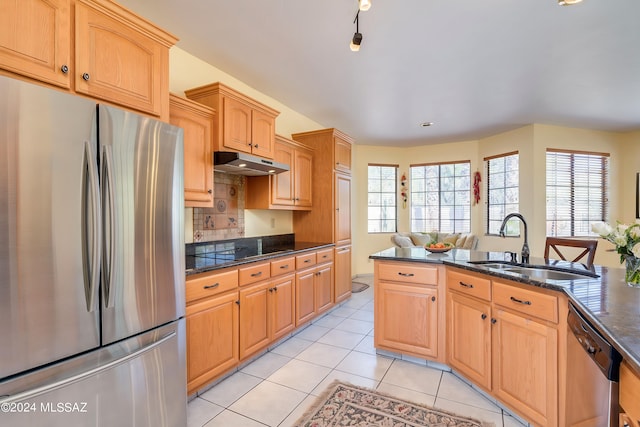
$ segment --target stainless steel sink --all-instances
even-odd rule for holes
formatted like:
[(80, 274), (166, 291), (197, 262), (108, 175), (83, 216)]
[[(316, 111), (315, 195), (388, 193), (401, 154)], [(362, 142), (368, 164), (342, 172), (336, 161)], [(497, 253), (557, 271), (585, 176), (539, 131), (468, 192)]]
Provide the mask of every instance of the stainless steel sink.
[(571, 270), (543, 265), (524, 265), (511, 262), (501, 261), (472, 261), (469, 263), (481, 267), (493, 270), (498, 270), (503, 272), (514, 273), (540, 280), (575, 280), (589, 278), (596, 278), (600, 276), (592, 272)]
[(512, 267), (503, 270), (503, 271), (512, 272), (534, 278), (545, 280), (545, 279), (554, 280), (577, 280), (592, 277), (592, 275), (553, 270), (545, 268)]

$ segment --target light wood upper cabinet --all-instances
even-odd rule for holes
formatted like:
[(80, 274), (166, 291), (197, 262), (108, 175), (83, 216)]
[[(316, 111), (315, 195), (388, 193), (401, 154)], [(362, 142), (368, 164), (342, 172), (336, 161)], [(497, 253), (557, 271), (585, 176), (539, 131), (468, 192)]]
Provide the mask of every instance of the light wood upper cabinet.
[(274, 159), (275, 131), (275, 119), (279, 112), (247, 96), (240, 93), (221, 83), (215, 83), (185, 91), (186, 97), (215, 109), (218, 113), (216, 124), (215, 151), (230, 151), (250, 153), (265, 158)]
[(334, 137), (334, 146), (335, 144), (334, 152), (335, 168), (337, 171), (341, 171), (347, 173), (351, 173), (351, 149), (352, 143), (348, 138), (341, 134), (336, 134)]
[(213, 207), (213, 131), (215, 116), (215, 110), (190, 100), (171, 94), (170, 99), (170, 123), (184, 129), (184, 183), (185, 207)]
[(129, 108), (161, 116), (163, 102), (168, 102), (168, 49), (170, 45), (163, 45), (158, 38), (150, 37), (148, 25), (115, 4), (100, 1), (76, 0), (75, 12), (75, 66), (74, 75), (76, 91), (93, 97), (112, 101)]
[(0, 8), (0, 68), (41, 81), (65, 88), (70, 88), (70, 82), (69, 71), (72, 66), (71, 61), (71, 0), (2, 0)]
[(281, 136), (276, 135), (276, 142), (274, 148), (274, 161), (290, 165), (290, 170), (275, 175), (252, 177), (247, 178), (246, 200), (245, 207), (249, 209), (275, 209), (298, 210), (309, 210), (312, 206), (312, 183), (313, 155), (311, 150)]
[(175, 37), (110, 0), (3, 0), (0, 16), (0, 68), (16, 74), (75, 91), (96, 99), (102, 100), (159, 117), (164, 120), (169, 120), (169, 48), (177, 41)]
[[(307, 241), (335, 243), (339, 245), (348, 245), (351, 241), (351, 211), (350, 207), (351, 197), (350, 167), (337, 167), (337, 163), (343, 165), (350, 164), (352, 139), (337, 129), (330, 128), (315, 131), (293, 134), (292, 139), (313, 149), (313, 173), (312, 177), (313, 207), (310, 212), (294, 212), (293, 221), (294, 232), (299, 240)], [(338, 163), (335, 159), (342, 159)]]

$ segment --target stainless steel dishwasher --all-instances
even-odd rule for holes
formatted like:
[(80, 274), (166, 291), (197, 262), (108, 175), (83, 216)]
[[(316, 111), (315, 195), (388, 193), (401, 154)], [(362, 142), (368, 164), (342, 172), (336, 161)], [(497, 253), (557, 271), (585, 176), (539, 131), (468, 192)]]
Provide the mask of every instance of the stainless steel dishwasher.
[(601, 427), (606, 426), (617, 427), (619, 422), (618, 395), (619, 367), (622, 358), (620, 354), (584, 317), (573, 305), (569, 303), (567, 345), (567, 369), (566, 426), (595, 427)]

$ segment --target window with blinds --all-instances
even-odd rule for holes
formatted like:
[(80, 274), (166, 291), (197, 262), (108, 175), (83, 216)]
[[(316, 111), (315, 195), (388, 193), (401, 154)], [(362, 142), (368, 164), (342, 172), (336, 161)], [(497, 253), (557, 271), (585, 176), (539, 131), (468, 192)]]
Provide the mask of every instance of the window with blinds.
[(548, 149), (546, 155), (546, 236), (568, 237), (575, 236), (596, 236), (591, 230), (591, 223), (607, 220), (607, 212), (609, 180), (609, 154), (562, 150)]
[(368, 233), (374, 233), (397, 232), (397, 165), (378, 165), (368, 164)]
[(436, 231), (454, 233), (470, 233), (470, 210), (471, 206), (470, 185), (470, 161), (463, 162), (419, 165), (411, 165), (411, 180), (410, 184), (411, 210), (411, 232), (425, 232)]
[[(487, 227), (486, 232), (490, 235), (498, 235), (503, 220), (508, 213), (518, 212), (519, 208), (519, 152), (511, 152), (504, 154), (485, 158), (487, 173)], [(505, 231), (505, 235), (516, 236), (520, 235), (520, 221), (516, 219), (508, 222)]]

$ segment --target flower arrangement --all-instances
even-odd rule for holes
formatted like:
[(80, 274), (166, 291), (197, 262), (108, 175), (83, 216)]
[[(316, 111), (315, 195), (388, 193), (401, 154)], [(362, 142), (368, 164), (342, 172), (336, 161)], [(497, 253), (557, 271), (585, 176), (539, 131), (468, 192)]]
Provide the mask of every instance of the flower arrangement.
[(620, 254), (620, 263), (626, 262), (626, 281), (631, 286), (640, 286), (640, 220), (636, 220), (633, 224), (628, 224), (619, 223), (614, 227), (601, 221), (592, 225), (592, 230), (600, 236), (615, 245), (617, 253)]
[(620, 262), (622, 263), (625, 259), (624, 256), (632, 256), (640, 258), (640, 220), (636, 220), (636, 222), (632, 224), (626, 224), (618, 223), (616, 227), (613, 227), (603, 222), (596, 223), (592, 224), (592, 230), (606, 240), (612, 243), (616, 246), (616, 250), (621, 256)]

